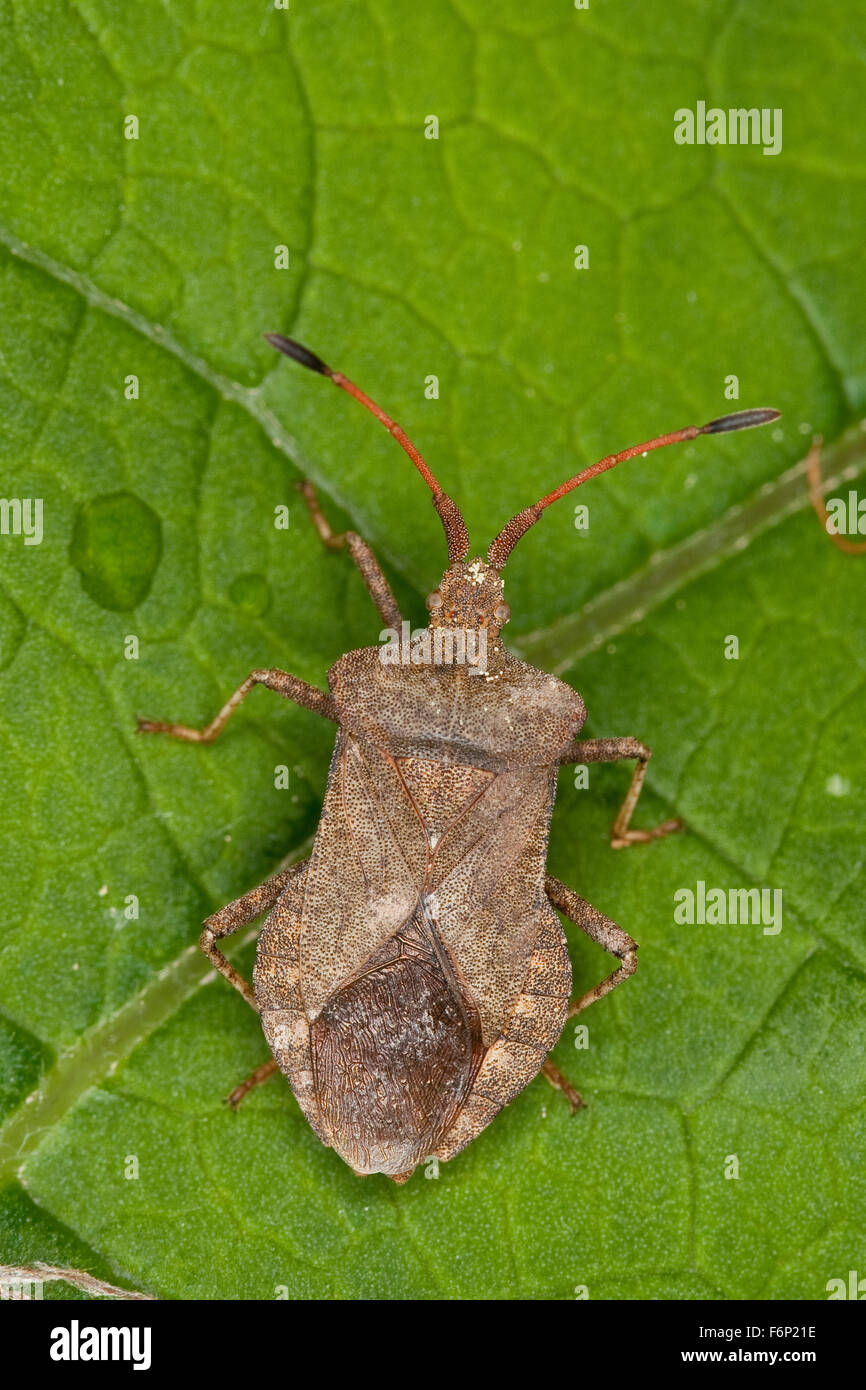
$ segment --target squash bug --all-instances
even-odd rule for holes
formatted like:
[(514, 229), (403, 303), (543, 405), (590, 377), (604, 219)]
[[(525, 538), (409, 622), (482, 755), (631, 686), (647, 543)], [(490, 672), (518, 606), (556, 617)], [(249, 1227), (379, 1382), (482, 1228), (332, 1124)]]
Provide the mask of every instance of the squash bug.
[[(546, 872), (546, 852), (559, 766), (637, 760), (630, 786), (611, 830), (615, 849), (660, 839), (683, 827), (673, 818), (649, 830), (630, 827), (651, 751), (634, 737), (577, 739), (585, 718), (584, 701), (569, 685), (513, 657), (500, 638), (511, 613), (504, 599), (502, 571), (514, 546), (552, 503), (598, 474), (625, 460), (669, 444), (764, 424), (779, 417), (774, 409), (747, 410), (658, 437), (600, 460), (513, 517), (494, 539), (485, 559), (468, 560), (469, 540), (463, 517), (399, 425), (347, 378), (289, 337), (265, 335), (277, 350), (330, 380), (366, 407), (402, 446), (430, 489), (448, 541), (448, 568), (426, 600), (430, 622), (406, 663), (385, 663), (381, 645), (348, 652), (329, 669), (327, 693), (280, 669), (253, 670), (204, 729), (139, 719), (138, 730), (198, 742), (214, 741), (253, 686), (263, 685), (338, 725), (321, 818), (310, 856), (213, 914), (204, 925), (200, 945), (213, 964), (259, 1014), (273, 1056), (228, 1097), (232, 1104), (280, 1068), (314, 1131), (360, 1175), (381, 1172), (402, 1183), (430, 1155), (446, 1160), (457, 1154), (540, 1072), (565, 1093), (574, 1111), (583, 1101), (547, 1058), (567, 1021), (635, 973), (637, 944), (626, 931)], [(302, 488), (313, 521), (327, 547), (348, 549), (388, 630), (402, 631), (401, 612), (370, 546), (355, 532), (334, 535), (307, 483)], [(571, 1002), (571, 962), (557, 909), (619, 961), (612, 974)], [(268, 910), (259, 936), (253, 989), (219, 950), (217, 942)]]

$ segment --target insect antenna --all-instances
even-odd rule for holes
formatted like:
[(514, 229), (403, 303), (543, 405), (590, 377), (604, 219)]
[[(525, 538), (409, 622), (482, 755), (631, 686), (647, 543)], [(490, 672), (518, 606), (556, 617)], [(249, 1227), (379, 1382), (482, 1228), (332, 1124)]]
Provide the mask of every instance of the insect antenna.
[(733, 413), (713, 420), (701, 427), (692, 426), (660, 436), (604, 458), (578, 473), (541, 499), (512, 518), (493, 541), (488, 552), (488, 561), (495, 569), (501, 569), (519, 540), (539, 518), (547, 507), (589, 479), (633, 457), (667, 445), (691, 440), (703, 434), (717, 434), (764, 425), (780, 418), (780, 412), (770, 408), (756, 408)]
[(328, 367), (318, 356), (296, 341), (278, 333), (268, 333), (263, 336), (277, 350), (309, 369), (326, 376), (337, 386), (344, 390), (368, 410), (389, 432), (403, 448), (431, 490), (433, 503), (441, 519), (447, 540), (450, 565), (465, 558), (469, 548), (469, 538), (464, 520), (456, 504), (443, 490), (420, 454), (400, 425), (396, 423), (368, 396), (343, 374)]

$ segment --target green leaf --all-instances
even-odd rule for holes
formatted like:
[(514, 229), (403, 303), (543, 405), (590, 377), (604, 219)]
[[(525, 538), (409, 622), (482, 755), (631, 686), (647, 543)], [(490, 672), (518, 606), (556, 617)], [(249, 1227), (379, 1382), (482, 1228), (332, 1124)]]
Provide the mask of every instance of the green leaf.
[[(860, 117), (866, 23), (856, 0), (839, 0), (829, 25), (804, 0), (613, 5), (322, 3), (277, 10), (257, 1), (0, 5), (0, 455), (4, 499), (42, 499), (43, 537), (0, 533), (0, 909), (0, 1255), (3, 1263), (61, 1262), (169, 1298), (567, 1298), (825, 1298), (828, 1280), (863, 1268), (866, 1215), (863, 1036), (866, 994), (863, 565), (831, 544), (809, 509), (801, 458), (814, 431), (827, 441), (826, 471), (863, 490), (866, 375), (862, 328), (866, 167)], [(709, 438), (626, 464), (586, 486), (589, 531), (576, 530), (573, 497), (552, 508), (516, 551), (508, 573), (512, 647), (582, 690), (590, 735), (636, 735), (655, 749), (637, 824), (682, 815), (688, 833), (615, 854), (608, 833), (631, 769), (592, 766), (588, 790), (563, 771), (553, 825), (550, 868), (641, 942), (639, 974), (587, 1012), (588, 1049), (569, 1024), (553, 1057), (588, 1101), (575, 1118), (541, 1077), (437, 1178), (360, 1180), (314, 1137), (280, 1077), (230, 1113), (222, 1097), (268, 1054), (257, 1019), (196, 949), (202, 918), (304, 851), (315, 829), (334, 731), (311, 714), (256, 691), (212, 748), (135, 738), (135, 714), (204, 724), (250, 669), (276, 664), (320, 685), (343, 650), (375, 642), (381, 624), (349, 559), (320, 545), (293, 484), (310, 476), (335, 526), (349, 522), (373, 542), (413, 623), (444, 564), (443, 540), (425, 488), (394, 442), (346, 396), (273, 354), (262, 333), (289, 331), (348, 373), (403, 424), (464, 511), (479, 550), (508, 517), (596, 458), (666, 430), (752, 405), (782, 409), (779, 428)], [(674, 144), (674, 112), (697, 104), (783, 110), (784, 148)], [(782, 892), (782, 927), (678, 924), (674, 894), (697, 886)], [(578, 990), (603, 977), (612, 962), (568, 927)], [(248, 974), (254, 950), (249, 935), (232, 956)], [(724, 397), (728, 377), (739, 378), (739, 408)]]

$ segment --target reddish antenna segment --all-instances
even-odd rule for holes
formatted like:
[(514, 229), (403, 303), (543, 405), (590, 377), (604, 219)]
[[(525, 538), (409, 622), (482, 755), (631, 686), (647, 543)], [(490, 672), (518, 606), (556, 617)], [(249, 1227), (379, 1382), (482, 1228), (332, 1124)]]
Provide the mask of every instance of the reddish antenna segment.
[(701, 427), (691, 426), (653, 439), (608, 456), (589, 466), (546, 495), (531, 507), (526, 508), (510, 520), (492, 543), (488, 552), (488, 561), (494, 568), (501, 569), (519, 540), (539, 518), (547, 507), (591, 478), (633, 457), (667, 445), (691, 440), (703, 434), (718, 434), (763, 425), (780, 418), (780, 411), (768, 408), (759, 408), (733, 413), (714, 420)]
[(343, 374), (328, 367), (322, 359), (298, 342), (281, 334), (269, 333), (263, 336), (277, 350), (307, 368), (327, 377), (361, 404), (381, 423), (403, 448), (431, 490), (434, 504), (443, 524), (448, 545), (450, 565), (466, 557), (469, 547), (469, 537), (463, 517), (456, 505), (444, 492), (421, 455), (400, 425), (396, 423), (365, 393)]

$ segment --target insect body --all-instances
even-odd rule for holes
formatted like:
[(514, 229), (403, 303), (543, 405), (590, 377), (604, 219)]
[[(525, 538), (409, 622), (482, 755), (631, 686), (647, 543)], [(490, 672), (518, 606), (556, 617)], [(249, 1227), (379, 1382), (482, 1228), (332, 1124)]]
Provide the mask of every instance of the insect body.
[[(515, 544), (551, 502), (613, 464), (667, 443), (770, 421), (777, 411), (749, 411), (667, 435), (600, 461), (509, 521), (483, 559), (468, 560), (468, 537), (462, 517), (404, 433), (355, 385), (291, 339), (268, 335), (277, 349), (332, 380), (370, 409), (403, 446), (430, 487), (448, 542), (449, 566), (428, 600), (430, 628), (409, 666), (383, 663), (381, 646), (348, 652), (328, 671), (329, 694), (277, 669), (252, 672), (205, 730), (139, 719), (139, 729), (196, 741), (212, 741), (254, 684), (262, 684), (338, 723), (321, 820), (310, 856), (220, 911), (205, 923), (201, 945), (217, 968), (259, 1012), (273, 1056), (231, 1095), (232, 1103), (280, 1067), (314, 1130), (360, 1174), (382, 1172), (401, 1182), (427, 1157), (452, 1158), (541, 1071), (578, 1107), (582, 1100), (547, 1059), (568, 1019), (635, 972), (637, 945), (626, 932), (545, 871), (548, 833), (560, 764), (637, 759), (631, 786), (612, 830), (615, 848), (657, 839), (682, 828), (676, 819), (646, 831), (629, 826), (651, 751), (633, 738), (577, 740), (586, 713), (582, 699), (571, 687), (508, 654), (500, 634), (510, 615), (503, 596), (502, 568)], [(401, 629), (401, 614), (371, 550), (357, 534), (333, 535), (307, 484), (303, 487), (312, 518), (327, 545), (348, 547), (388, 628)], [(618, 959), (618, 968), (571, 1004), (571, 967), (556, 908)], [(269, 908), (259, 940), (253, 992), (215, 943)]]

